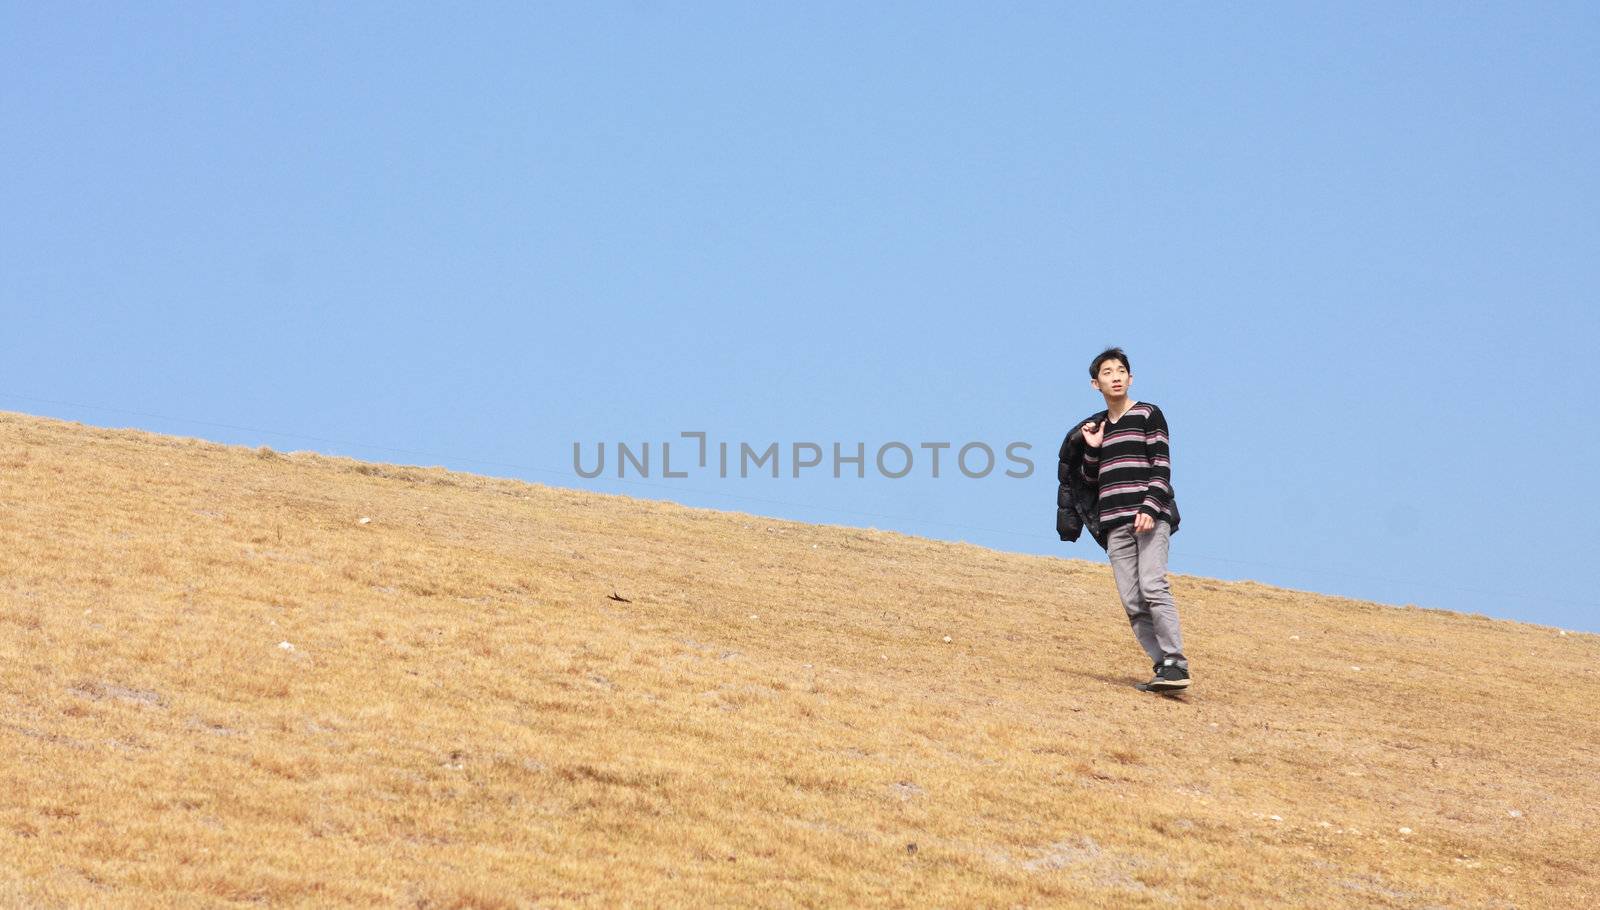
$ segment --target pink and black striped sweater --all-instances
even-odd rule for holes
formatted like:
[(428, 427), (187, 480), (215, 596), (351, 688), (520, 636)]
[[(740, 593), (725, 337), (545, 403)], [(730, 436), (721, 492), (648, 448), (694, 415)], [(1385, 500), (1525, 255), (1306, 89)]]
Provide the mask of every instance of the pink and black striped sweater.
[(1085, 421), (1103, 423), (1104, 435), (1099, 449), (1085, 447), (1080, 470), (1084, 480), (1097, 488), (1098, 515), (1102, 533), (1124, 524), (1132, 523), (1136, 515), (1142, 512), (1169, 523), (1172, 531), (1177, 531), (1179, 517), (1171, 481), (1170, 449), (1167, 423), (1159, 407), (1149, 402), (1136, 402), (1116, 422), (1107, 422), (1108, 412), (1102, 410)]

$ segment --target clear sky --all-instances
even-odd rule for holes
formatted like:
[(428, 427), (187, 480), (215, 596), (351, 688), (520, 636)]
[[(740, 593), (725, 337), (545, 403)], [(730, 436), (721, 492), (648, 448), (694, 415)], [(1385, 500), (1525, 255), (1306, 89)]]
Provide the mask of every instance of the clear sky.
[[(1182, 528), (1173, 539), (1172, 570), (1600, 631), (1593, 572), (1600, 323), (1600, 8), (1592, 4), (443, 4), (44, 4), (0, 3), (0, 408), (114, 426), (458, 469), (803, 520), (886, 528), (1024, 552), (1103, 560), (1096, 544), (1056, 541), (1054, 457), (1065, 430), (1104, 404), (1088, 385), (1088, 360), (1112, 342), (1132, 354), (1135, 398), (1157, 402), (1168, 415)], [(576, 476), (572, 445), (652, 442), (651, 477)], [(1002, 458), (991, 476), (931, 475), (923, 442), (988, 443)], [(781, 445), (783, 477), (717, 477), (716, 442)], [(894, 440), (913, 448), (913, 472), (896, 480), (879, 475), (871, 455)], [(868, 449), (867, 478), (831, 477), (832, 443)], [(788, 446), (808, 440), (824, 447), (824, 466), (791, 478)], [(1003, 477), (1010, 442), (1031, 444), (1032, 476)], [(685, 431), (705, 431), (714, 448), (709, 470), (691, 465)], [(662, 478), (659, 445), (674, 439), (673, 466), (690, 477)]]

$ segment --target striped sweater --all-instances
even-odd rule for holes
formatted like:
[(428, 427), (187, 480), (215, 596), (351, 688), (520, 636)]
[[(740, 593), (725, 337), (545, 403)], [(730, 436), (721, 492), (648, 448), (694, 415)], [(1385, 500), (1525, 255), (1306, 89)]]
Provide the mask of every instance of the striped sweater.
[(1103, 422), (1105, 435), (1099, 448), (1086, 448), (1081, 469), (1086, 480), (1098, 488), (1098, 513), (1103, 531), (1131, 522), (1142, 511), (1157, 520), (1167, 520), (1173, 532), (1177, 530), (1179, 518), (1170, 476), (1171, 465), (1167, 422), (1158, 406), (1147, 402), (1137, 402), (1115, 422), (1107, 422), (1108, 411), (1100, 411), (1085, 422)]

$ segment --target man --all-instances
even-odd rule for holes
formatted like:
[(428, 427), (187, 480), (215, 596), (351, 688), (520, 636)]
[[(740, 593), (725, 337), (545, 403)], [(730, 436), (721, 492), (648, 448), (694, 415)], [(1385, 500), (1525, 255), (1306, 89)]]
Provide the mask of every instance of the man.
[(1169, 692), (1187, 689), (1191, 682), (1187, 657), (1183, 653), (1179, 620), (1166, 575), (1169, 539), (1179, 526), (1179, 514), (1171, 484), (1168, 428), (1162, 411), (1154, 404), (1129, 398), (1132, 376), (1128, 356), (1118, 347), (1100, 353), (1090, 364), (1091, 386), (1103, 395), (1107, 407), (1070, 432), (1061, 449), (1059, 470), (1058, 531), (1063, 540), (1075, 540), (1085, 525), (1109, 555), (1117, 588), (1137, 641), (1153, 661), (1154, 679), (1138, 687), (1146, 691)]

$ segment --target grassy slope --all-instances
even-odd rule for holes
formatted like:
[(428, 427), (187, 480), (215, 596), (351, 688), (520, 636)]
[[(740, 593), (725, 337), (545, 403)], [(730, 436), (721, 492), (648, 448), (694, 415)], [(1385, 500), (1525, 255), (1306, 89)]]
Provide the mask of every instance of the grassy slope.
[(237, 903), (459, 907), (674, 905), (1525, 907), (1594, 905), (1600, 865), (1599, 639), (1520, 624), (1187, 577), (1173, 579), (1198, 683), (1186, 701), (1143, 695), (1128, 686), (1146, 673), (1103, 564), (1005, 553), (883, 532), (801, 524), (446, 472), (253, 450), (0, 412), (0, 906), (219, 906)]

